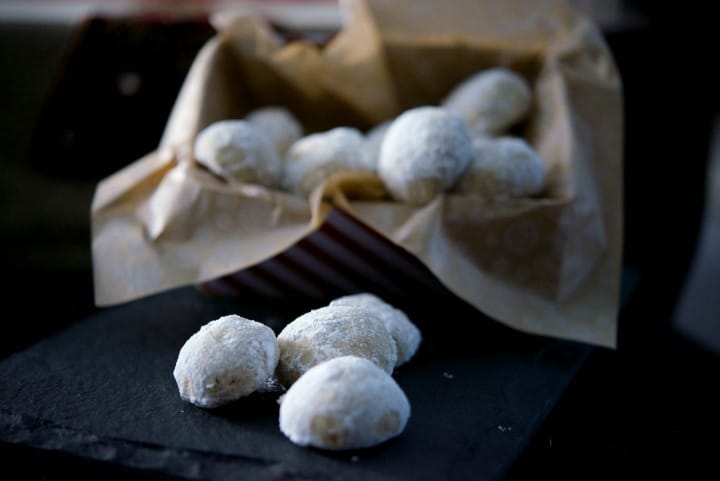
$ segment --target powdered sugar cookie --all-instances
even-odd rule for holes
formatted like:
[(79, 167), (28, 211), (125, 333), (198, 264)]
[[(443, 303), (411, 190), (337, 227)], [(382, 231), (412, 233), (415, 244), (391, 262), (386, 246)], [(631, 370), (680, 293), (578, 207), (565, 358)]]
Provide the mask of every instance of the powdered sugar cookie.
[(439, 107), (425, 106), (408, 110), (395, 119), (389, 128), (382, 143), (378, 167), (378, 172), (392, 196), (398, 200), (419, 205), (427, 203), (438, 194), (451, 188), (466, 168), (472, 155), (471, 136), (466, 124), (457, 116)]
[(341, 297), (332, 301), (329, 305), (340, 305), (355, 306), (370, 310), (374, 314), (381, 320), (397, 345), (397, 358), (396, 367), (401, 365), (410, 360), (417, 350), (420, 344), (422, 338), (419, 329), (414, 325), (403, 311), (394, 307), (377, 296), (370, 293), (361, 293)]
[(228, 315), (208, 323), (190, 337), (181, 348), (173, 373), (182, 399), (203, 408), (213, 408), (240, 398), (262, 388), (274, 372), (279, 358), (279, 348), (273, 331), (266, 325), (235, 315)]
[(531, 146), (521, 138), (513, 137), (501, 137), (499, 138), (478, 138), (473, 141), (474, 155), (470, 166), (458, 183), (457, 190), (463, 193), (476, 193), (489, 197), (499, 197), (503, 198), (529, 196), (536, 194), (543, 189), (545, 178), (545, 168), (542, 160)]
[(365, 148), (373, 163), (377, 166), (378, 161), (383, 140), (393, 120), (385, 120), (368, 131), (365, 137)]
[(259, 131), (267, 136), (275, 148), (278, 155), (284, 156), (291, 145), (302, 136), (302, 126), (289, 110), (278, 106), (269, 106), (257, 109), (249, 113), (245, 119)]
[(484, 70), (472, 76), (457, 86), (443, 101), (442, 106), (459, 116), (467, 122), (475, 136), (498, 135), (523, 118), (529, 111), (532, 101), (532, 93), (527, 82), (523, 77), (508, 69), (498, 67)]
[(283, 398), (280, 407), (279, 422), (281, 431), (295, 444), (333, 450), (360, 448), (374, 446), (402, 433), (410, 416), (410, 405), (406, 396), (391, 376), (366, 359), (354, 356), (344, 356), (325, 361), (308, 370), (288, 391)]
[(277, 338), (280, 350), (280, 357), (276, 372), (278, 378), (285, 386), (289, 386), (299, 378), (302, 374), (315, 365), (326, 360), (346, 355), (354, 355), (366, 358), (373, 362), (387, 373), (392, 373), (397, 361), (397, 349), (395, 343), (380, 318), (369, 310), (358, 307), (336, 305), (324, 307), (307, 312), (290, 323), (281, 331)]
[(328, 131), (309, 135), (300, 139), (291, 145), (285, 159), (285, 170), (282, 183), (285, 189), (295, 193), (307, 196), (323, 181), (332, 175), (341, 172), (373, 172), (375, 166), (364, 148), (364, 137), (359, 130), (348, 127), (338, 127)]
[(276, 186), (279, 180), (282, 166), (281, 161), (269, 139), (248, 122), (241, 120), (224, 120), (213, 123), (201, 131), (195, 140), (194, 147), (194, 155), (197, 161), (216, 174), (231, 182), (238, 183), (255, 183), (270, 187)]

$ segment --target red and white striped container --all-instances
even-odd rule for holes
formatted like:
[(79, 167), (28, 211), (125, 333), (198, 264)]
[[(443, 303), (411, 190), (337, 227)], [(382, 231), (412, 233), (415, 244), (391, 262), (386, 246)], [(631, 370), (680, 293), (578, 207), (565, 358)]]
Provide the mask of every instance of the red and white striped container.
[(320, 229), (311, 234), (280, 254), (246, 269), (203, 283), (199, 287), (201, 291), (209, 295), (231, 296), (244, 295), (259, 295), (267, 297), (278, 297), (296, 296), (325, 298), (356, 292), (381, 292), (390, 297), (410, 294), (419, 295), (448, 291), (425, 265), (404, 249), (340, 210), (333, 209)]

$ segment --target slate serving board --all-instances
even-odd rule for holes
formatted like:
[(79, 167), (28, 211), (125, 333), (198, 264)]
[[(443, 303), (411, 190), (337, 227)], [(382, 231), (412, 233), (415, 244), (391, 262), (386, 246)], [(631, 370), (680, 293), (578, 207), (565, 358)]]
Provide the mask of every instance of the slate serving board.
[(182, 343), (203, 324), (224, 314), (235, 313), (266, 323), (276, 331), (306, 310), (322, 305), (315, 301), (274, 301), (209, 299), (193, 288), (182, 288), (117, 307), (104, 309), (0, 362), (0, 441), (6, 446), (25, 446), (38, 453), (53, 451), (133, 469), (133, 480), (141, 473), (181, 479), (316, 480), (440, 480), (501, 479), (529, 441), (592, 349), (581, 344), (520, 334), (482, 317), (478, 312), (451, 298), (392, 300), (407, 311), (425, 336), (417, 356), (393, 374), (411, 402), (412, 414), (404, 434), (375, 448), (342, 452), (329, 452), (295, 446), (279, 432), (277, 393), (256, 394), (218, 410), (203, 410), (181, 401), (171, 372)]

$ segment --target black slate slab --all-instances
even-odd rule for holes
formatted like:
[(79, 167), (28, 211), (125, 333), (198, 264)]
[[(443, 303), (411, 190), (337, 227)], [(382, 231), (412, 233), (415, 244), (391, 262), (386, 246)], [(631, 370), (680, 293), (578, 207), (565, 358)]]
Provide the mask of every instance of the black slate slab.
[(320, 305), (293, 301), (264, 303), (208, 299), (192, 288), (183, 288), (114, 308), (105, 309), (0, 362), (0, 441), (7, 446), (27, 446), (41, 453), (50, 450), (137, 470), (132, 474), (164, 475), (186, 479), (246, 479), (255, 481), (289, 479), (338, 480), (440, 480), (501, 479), (565, 389), (591, 349), (587, 346), (521, 334), (500, 326), (461, 304), (440, 298), (420, 305), (418, 301), (398, 300), (422, 330), (425, 339), (417, 356), (393, 374), (411, 402), (412, 416), (403, 435), (371, 449), (342, 452), (327, 452), (295, 446), (279, 432), (277, 394), (256, 394), (218, 410), (203, 410), (181, 401), (171, 373), (181, 344), (203, 324), (224, 314), (235, 313), (269, 324), (276, 332), (306, 310)]

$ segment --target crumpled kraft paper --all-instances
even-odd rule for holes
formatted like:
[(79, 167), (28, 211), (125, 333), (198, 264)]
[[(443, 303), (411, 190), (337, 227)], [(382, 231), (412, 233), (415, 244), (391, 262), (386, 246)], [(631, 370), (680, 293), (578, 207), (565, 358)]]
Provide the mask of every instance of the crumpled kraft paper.
[[(424, 263), (448, 289), (497, 321), (527, 332), (607, 346), (615, 346), (621, 262), (622, 216), (622, 107), (620, 78), (599, 28), (558, 1), (516, 0), (511, 1), (469, 0), (439, 3), (430, 0), (344, 2), (347, 24), (325, 47), (302, 42), (283, 43), (262, 20), (245, 15), (218, 21), (222, 27), (197, 55), (177, 100), (158, 149), (99, 183), (92, 207), (92, 241), (96, 304), (108, 306), (183, 285), (198, 284), (245, 268), (277, 255), (321, 226), (331, 208), (338, 208), (400, 245)], [(548, 187), (538, 198), (491, 201), (475, 195), (443, 194), (425, 206), (415, 207), (390, 200), (376, 175), (341, 174), (328, 180), (307, 199), (255, 185), (230, 186), (197, 166), (192, 157), (192, 140), (203, 127), (222, 118), (240, 118), (259, 106), (277, 104), (288, 107), (311, 133), (346, 124), (365, 129), (417, 105), (438, 104), (452, 88), (473, 73), (492, 66), (505, 66), (525, 75), (534, 87), (535, 106), (521, 133), (538, 150), (549, 172)]]

